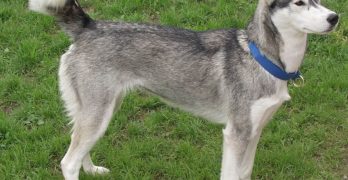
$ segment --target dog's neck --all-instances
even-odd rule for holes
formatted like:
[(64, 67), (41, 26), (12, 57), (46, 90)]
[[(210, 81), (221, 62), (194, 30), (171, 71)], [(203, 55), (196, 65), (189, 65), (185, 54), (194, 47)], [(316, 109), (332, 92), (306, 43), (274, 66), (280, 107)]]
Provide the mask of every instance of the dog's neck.
[(248, 39), (253, 42), (257, 44), (257, 45), (264, 55), (268, 57), (272, 62), (286, 71), (286, 72), (291, 73), (298, 71), (302, 63), (305, 54), (307, 38), (307, 34), (298, 31), (292, 28), (287, 28), (288, 24), (280, 20), (276, 22), (276, 26), (273, 22), (271, 18), (271, 14), (267, 6), (261, 3), (264, 1), (260, 1), (260, 3), (255, 13), (253, 20), (249, 24), (247, 30)]
[(307, 42), (307, 35), (306, 33), (298, 32), (297, 30), (291, 29), (281, 29), (283, 30), (278, 30), (280, 35), (283, 42), (280, 47), (279, 52), (280, 60), (284, 66), (286, 72), (294, 72), (298, 71), (303, 61), (304, 56), (305, 54)]

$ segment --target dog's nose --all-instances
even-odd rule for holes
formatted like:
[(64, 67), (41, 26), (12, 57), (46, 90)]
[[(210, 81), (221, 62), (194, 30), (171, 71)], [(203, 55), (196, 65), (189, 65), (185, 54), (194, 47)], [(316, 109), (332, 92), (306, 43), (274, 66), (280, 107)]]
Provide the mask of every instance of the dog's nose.
[(330, 17), (327, 18), (327, 20), (332, 26), (336, 25), (339, 19), (339, 16), (336, 14), (332, 14), (328, 16)]

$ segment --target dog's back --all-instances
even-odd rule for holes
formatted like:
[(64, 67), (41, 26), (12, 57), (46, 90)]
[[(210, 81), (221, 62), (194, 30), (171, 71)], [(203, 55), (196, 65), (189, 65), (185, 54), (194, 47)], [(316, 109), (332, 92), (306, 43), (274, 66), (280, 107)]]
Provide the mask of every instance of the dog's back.
[[(74, 81), (80, 82), (87, 78), (93, 82), (99, 80), (92, 77), (95, 72), (95, 78), (104, 77), (103, 81), (110, 79), (104, 84), (115, 85), (127, 89), (139, 86), (150, 92), (159, 96), (167, 102), (214, 121), (224, 121), (228, 117), (221, 117), (225, 109), (220, 106), (226, 104), (226, 87), (224, 83), (232, 80), (237, 81), (243, 68), (241, 60), (246, 55), (237, 40), (237, 30), (226, 30), (203, 32), (196, 32), (187, 30), (142, 24), (136, 24), (96, 21), (94, 29), (89, 29), (76, 36), (73, 49), (68, 52), (61, 64), (68, 67), (64, 74), (73, 77)], [(226, 74), (226, 68), (234, 68), (230, 73)], [(251, 67), (255, 64), (250, 60)], [(111, 89), (116, 87), (107, 87)], [(234, 52), (241, 52), (240, 54)]]
[[(221, 30), (202, 32), (197, 32), (183, 29), (143, 24), (97, 21), (92, 20), (89, 16), (85, 14), (80, 6), (72, 1), (56, 7), (49, 7), (45, 9), (43, 5), (36, 9), (33, 1), (32, 9), (49, 14), (54, 15), (64, 30), (73, 37), (73, 48), (61, 59), (61, 69), (67, 69), (63, 72), (70, 80), (76, 91), (83, 91), (87, 89), (94, 89), (93, 84), (102, 81), (109, 85), (106, 89), (121, 88), (125, 90), (135, 86), (139, 86), (159, 96), (167, 102), (216, 122), (226, 121), (227, 117), (223, 116), (229, 105), (226, 93), (234, 93), (236, 99), (234, 103), (238, 103), (237, 99), (242, 98), (246, 94), (239, 94), (243, 89), (247, 89), (248, 84), (246, 73), (257, 76), (258, 72), (247, 70), (249, 69), (259, 69), (253, 61), (244, 61), (247, 54), (240, 45), (238, 38), (239, 30)], [(84, 84), (88, 87), (78, 86), (88, 78), (89, 84)]]

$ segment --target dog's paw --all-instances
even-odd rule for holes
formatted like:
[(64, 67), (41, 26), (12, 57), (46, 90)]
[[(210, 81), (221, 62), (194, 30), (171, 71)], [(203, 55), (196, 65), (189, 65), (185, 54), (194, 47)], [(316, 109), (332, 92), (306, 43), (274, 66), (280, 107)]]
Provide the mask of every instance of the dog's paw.
[(93, 167), (84, 170), (87, 174), (96, 175), (102, 175), (107, 174), (111, 171), (109, 169), (99, 166), (91, 166)]

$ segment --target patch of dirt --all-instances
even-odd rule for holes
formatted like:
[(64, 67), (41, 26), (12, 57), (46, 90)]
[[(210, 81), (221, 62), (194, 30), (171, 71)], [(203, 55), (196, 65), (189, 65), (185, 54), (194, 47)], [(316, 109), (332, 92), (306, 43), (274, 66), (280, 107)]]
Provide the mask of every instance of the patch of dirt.
[(7, 102), (1, 102), (0, 100), (0, 109), (4, 112), (6, 113), (4, 114), (9, 114), (17, 107), (18, 107), (19, 104), (16, 102), (11, 101)]
[(159, 16), (160, 18), (160, 13), (157, 11), (153, 12), (151, 12), (150, 15), (150, 19), (151, 23), (159, 23), (159, 18), (160, 20)]
[(348, 144), (344, 146), (344, 149), (342, 153), (343, 153), (343, 157), (341, 167), (341, 169), (338, 174), (341, 175), (342, 175), (342, 179), (344, 180), (348, 180)]
[(137, 121), (144, 121), (145, 117), (150, 113), (150, 111), (146, 109), (142, 109), (144, 110), (141, 110), (136, 113), (132, 115), (131, 115), (130, 119), (133, 119)]

